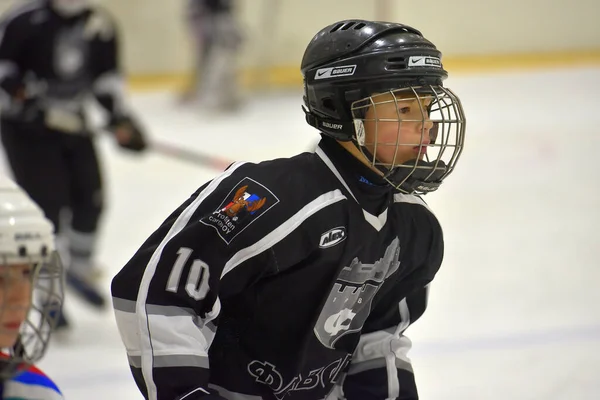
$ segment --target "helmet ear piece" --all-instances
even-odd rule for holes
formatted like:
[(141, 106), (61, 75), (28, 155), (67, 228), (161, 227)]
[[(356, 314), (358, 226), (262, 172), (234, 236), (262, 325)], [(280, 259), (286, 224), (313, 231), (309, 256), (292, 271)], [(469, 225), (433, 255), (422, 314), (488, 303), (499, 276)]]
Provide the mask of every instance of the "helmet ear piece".
[(303, 112), (305, 113), (305, 118), (308, 124), (314, 127), (326, 135), (340, 141), (351, 141), (354, 134), (354, 130), (352, 121), (340, 121), (332, 119), (323, 118), (311, 112), (302, 105)]

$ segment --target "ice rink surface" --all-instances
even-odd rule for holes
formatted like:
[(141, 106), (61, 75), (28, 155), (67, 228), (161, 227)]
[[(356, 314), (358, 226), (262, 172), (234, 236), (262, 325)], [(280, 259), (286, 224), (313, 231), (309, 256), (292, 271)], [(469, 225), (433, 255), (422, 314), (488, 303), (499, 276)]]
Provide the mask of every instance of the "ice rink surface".
[[(442, 268), (432, 285), (428, 311), (407, 333), (414, 345), (411, 354), (422, 400), (528, 400), (541, 399), (596, 400), (600, 398), (600, 132), (600, 69), (594, 68), (466, 75), (451, 78), (447, 83), (462, 99), (468, 119), (465, 151), (455, 171), (438, 191), (425, 197), (441, 222), (445, 232), (446, 254)], [(132, 105), (154, 139), (229, 159), (255, 161), (292, 155), (312, 147), (319, 135), (303, 121), (301, 91), (264, 95), (251, 100), (236, 115), (220, 115), (177, 105), (171, 93), (148, 93), (131, 95)], [(198, 187), (220, 172), (152, 152), (139, 157), (121, 151), (107, 138), (98, 139), (105, 175), (107, 208), (103, 220), (97, 260), (105, 267), (104, 288), (108, 294), (110, 280), (160, 222)], [(55, 339), (41, 366), (60, 385), (67, 399), (106, 400), (142, 400), (131, 377), (111, 310), (101, 315), (71, 297), (66, 306), (75, 328), (68, 336)]]

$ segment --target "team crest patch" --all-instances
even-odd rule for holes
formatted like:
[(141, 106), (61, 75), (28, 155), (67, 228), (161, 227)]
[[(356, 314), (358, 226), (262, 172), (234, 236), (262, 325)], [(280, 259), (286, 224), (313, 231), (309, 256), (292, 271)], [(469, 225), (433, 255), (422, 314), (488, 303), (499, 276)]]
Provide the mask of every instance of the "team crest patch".
[(365, 322), (370, 315), (372, 302), (375, 296), (386, 279), (397, 271), (400, 266), (400, 240), (396, 237), (388, 246), (383, 256), (373, 263), (363, 263), (357, 256), (351, 261), (350, 265), (343, 268), (333, 286), (326, 302), (322, 307), (320, 315), (314, 328), (314, 332), (319, 341), (327, 348), (334, 349), (338, 340), (343, 337), (361, 331)]
[(232, 190), (223, 201), (217, 210), (210, 215), (202, 218), (200, 222), (214, 228), (222, 239), (228, 244), (246, 228), (279, 202), (279, 199), (266, 187), (250, 178), (244, 178)]

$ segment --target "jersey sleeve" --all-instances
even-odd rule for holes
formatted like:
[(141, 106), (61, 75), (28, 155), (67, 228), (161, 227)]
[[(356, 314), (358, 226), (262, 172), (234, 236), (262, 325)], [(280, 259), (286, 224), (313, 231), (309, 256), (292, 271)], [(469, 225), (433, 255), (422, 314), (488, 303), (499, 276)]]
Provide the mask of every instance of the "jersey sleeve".
[(267, 251), (269, 244), (262, 244), (258, 226), (267, 226), (273, 218), (261, 218), (278, 204), (269, 188), (236, 172), (241, 164), (235, 163), (224, 173), (198, 190), (183, 204), (154, 232), (113, 280), (111, 286), (116, 319), (122, 340), (125, 345), (131, 370), (138, 386), (146, 399), (161, 400), (219, 398), (208, 389), (210, 369), (208, 352), (217, 330), (222, 301), (238, 293), (272, 268), (271, 252)]
[(34, 366), (30, 366), (25, 370), (8, 380), (4, 381), (0, 386), (1, 398), (6, 399), (33, 400), (64, 400), (62, 393), (55, 383), (43, 372)]
[(115, 21), (110, 14), (101, 9), (96, 9), (89, 19), (87, 34), (91, 36), (93, 49), (91, 66), (93, 79), (93, 94), (98, 102), (110, 115), (112, 120), (127, 117), (129, 113), (125, 99), (125, 81), (120, 62), (120, 34)]
[(424, 262), (408, 274), (385, 282), (378, 295), (372, 311), (365, 324), (351, 363), (343, 383), (343, 392), (347, 400), (374, 400), (381, 399), (418, 400), (418, 395), (414, 373), (408, 354), (412, 344), (410, 340), (405, 334), (408, 327), (421, 317), (426, 309), (430, 283), (439, 269), (443, 254), (443, 240), (440, 232), (432, 237), (430, 250)]

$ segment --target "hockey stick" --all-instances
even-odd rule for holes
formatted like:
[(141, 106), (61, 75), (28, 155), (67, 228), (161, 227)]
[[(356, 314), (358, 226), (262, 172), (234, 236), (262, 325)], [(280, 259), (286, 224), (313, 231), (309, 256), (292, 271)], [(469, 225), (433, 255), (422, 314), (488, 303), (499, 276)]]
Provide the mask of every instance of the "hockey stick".
[[(160, 155), (191, 163), (200, 166), (214, 169), (222, 171), (234, 162), (234, 161), (185, 148), (177, 145), (155, 140), (151, 140), (147, 145), (147, 150), (154, 152)], [(106, 129), (98, 129), (95, 134), (105, 133), (110, 136), (114, 136), (113, 133)]]
[(199, 152), (171, 144), (154, 140), (148, 145), (149, 149), (161, 155), (170, 157), (178, 160), (185, 161), (201, 166), (219, 170), (223, 170), (233, 163), (233, 161)]
[[(148, 145), (149, 149), (159, 154), (186, 161), (202, 166), (219, 170), (223, 170), (233, 163), (233, 161), (198, 152), (171, 144), (153, 140)], [(46, 83), (40, 81), (30, 85), (27, 89), (30, 93), (37, 95), (43, 94), (47, 91), (47, 87)], [(92, 135), (107, 133), (111, 136), (115, 134), (105, 127), (99, 128), (89, 130)]]

